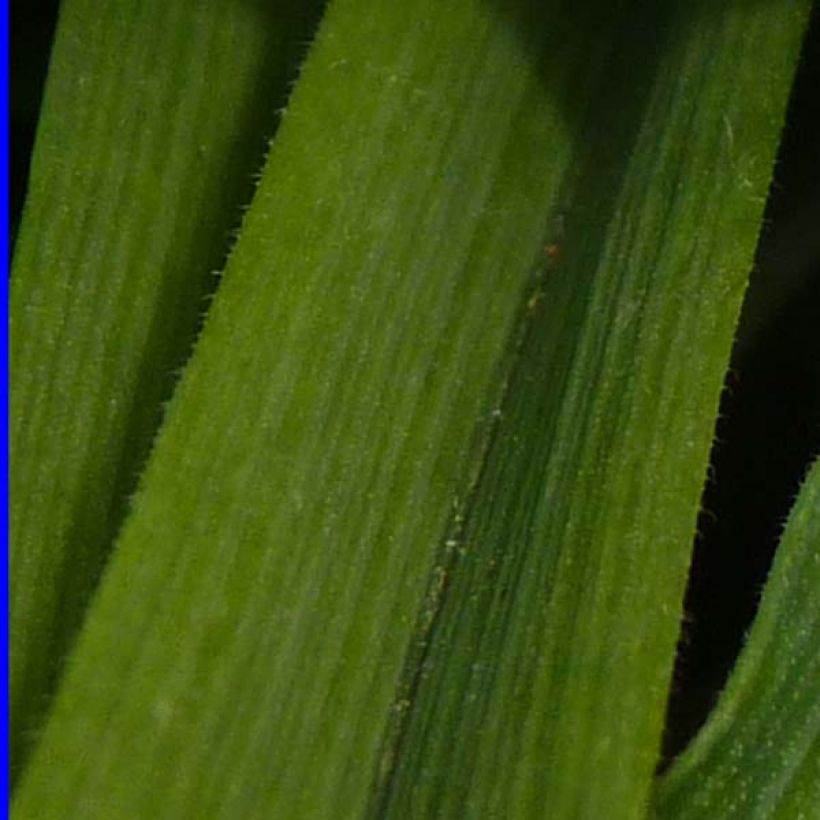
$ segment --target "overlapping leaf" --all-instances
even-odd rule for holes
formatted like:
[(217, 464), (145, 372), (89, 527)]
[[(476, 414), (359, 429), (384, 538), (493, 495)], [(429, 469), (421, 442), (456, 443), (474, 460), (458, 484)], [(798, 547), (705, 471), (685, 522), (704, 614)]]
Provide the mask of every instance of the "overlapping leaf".
[(207, 292), (215, 283), (209, 272), (222, 263), (242, 205), (250, 196), (255, 173), (318, 3), (211, 0), (206, 3), (66, 0), (62, 6), (21, 231), (17, 241), (11, 290), (11, 740), (13, 768), (16, 774), (36, 731), (125, 509), (178, 369), (188, 353)]
[(674, 647), (688, 552), (723, 373), (754, 246), (807, 3), (622, 3), (362, 2), (334, 0), (308, 59), (194, 356), (175, 395), (134, 506), (73, 655), (53, 712), (16, 800), (16, 817), (360, 817), (364, 813), (402, 817), (640, 817), (646, 808)]
[(801, 489), (782, 538), (754, 624), (743, 651), (713, 714), (691, 745), (659, 783), (655, 800), (655, 817), (671, 820), (710, 817), (765, 820), (820, 817), (820, 590), (820, 463), (815, 464)]

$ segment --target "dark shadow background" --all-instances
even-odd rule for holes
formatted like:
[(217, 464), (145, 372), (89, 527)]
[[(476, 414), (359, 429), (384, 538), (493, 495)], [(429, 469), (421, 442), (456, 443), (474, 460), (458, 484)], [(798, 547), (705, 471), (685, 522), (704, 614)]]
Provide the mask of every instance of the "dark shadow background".
[[(686, 615), (669, 709), (664, 751), (666, 760), (679, 751), (700, 725), (717, 697), (752, 619), (782, 526), (802, 477), (813, 455), (820, 454), (820, 152), (820, 12), (816, 3), (791, 103), (767, 209), (765, 227), (722, 403), (709, 481), (705, 491), (691, 577), (685, 605)], [(21, 210), (58, 0), (12, 0), (10, 7), (10, 232), (15, 235)]]
[(664, 752), (667, 759), (679, 751), (704, 720), (724, 684), (752, 620), (785, 519), (812, 457), (820, 454), (820, 92), (820, 8), (816, 2), (791, 99), (756, 260), (721, 404), (721, 414), (711, 458), (710, 480), (704, 494), (685, 609), (686, 614), (668, 715)]

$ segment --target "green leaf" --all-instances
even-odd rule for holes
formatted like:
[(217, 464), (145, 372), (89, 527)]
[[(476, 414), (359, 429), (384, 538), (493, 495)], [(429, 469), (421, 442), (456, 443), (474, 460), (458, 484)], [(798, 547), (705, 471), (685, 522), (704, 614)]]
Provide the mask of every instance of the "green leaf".
[(524, 304), (531, 294), (534, 265), (539, 264), (571, 147), (560, 109), (514, 25), (484, 1), (388, 3), (344, 2), (332, 5), (298, 84), (198, 346), (173, 400), (134, 508), (81, 636), (49, 724), (18, 795), (16, 815), (38, 817), (285, 816), (352, 816), (364, 807), (385, 721), (438, 539), (476, 467)]
[[(440, 559), (436, 613), (427, 616), (406, 665), (405, 683), (395, 706), (401, 712), (385, 742), (383, 769), (372, 815), (394, 817), (633, 818), (645, 815), (657, 758), (693, 533), (721, 386), (755, 240), (806, 8), (791, 7), (792, 17), (770, 4), (727, 3), (716, 9), (688, 3), (657, 19), (661, 58), (618, 190), (607, 205), (607, 153), (598, 146), (588, 184), (568, 207), (562, 260), (542, 283), (540, 313), (524, 341), (495, 438), (462, 527)], [(630, 87), (618, 85), (618, 63), (613, 61), (606, 93), (624, 110)], [(635, 83), (639, 68), (622, 55), (620, 69)]]
[(15, 799), (16, 818), (360, 817), (368, 811), (410, 817), (640, 817), (646, 808), (673, 655), (688, 553), (724, 367), (752, 253), (807, 3), (626, 3), (334, 0), (307, 62), (193, 358), (173, 399), (132, 510), (77, 644), (48, 724)]
[(791, 819), (820, 817), (820, 607), (816, 604), (820, 598), (820, 462), (815, 463), (800, 491), (786, 527), (764, 590), (758, 614), (738, 662), (712, 715), (691, 744), (660, 781), (656, 791), (654, 814), (659, 820), (682, 820), (686, 818)]
[(11, 750), (13, 771), (17, 772), (32, 740), (132, 492), (178, 368), (189, 351), (210, 282), (209, 271), (222, 264), (241, 204), (251, 197), (252, 181), (284, 94), (294, 58), (309, 29), (317, 3), (228, 0), (161, 2), (67, 0), (62, 6), (34, 157), (24, 218), (16, 249), (11, 290)]

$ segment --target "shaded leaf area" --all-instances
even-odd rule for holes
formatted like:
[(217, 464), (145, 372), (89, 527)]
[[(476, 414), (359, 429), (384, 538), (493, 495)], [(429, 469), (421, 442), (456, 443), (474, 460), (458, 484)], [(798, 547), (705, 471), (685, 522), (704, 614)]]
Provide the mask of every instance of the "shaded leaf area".
[(653, 816), (666, 819), (715, 817), (768, 819), (815, 818), (820, 816), (820, 610), (816, 604), (820, 595), (820, 463), (815, 463), (798, 495), (776, 555), (757, 616), (737, 664), (714, 712), (693, 742), (658, 783)]
[(363, 812), (402, 660), (441, 532), (475, 472), (548, 236), (550, 219), (572, 151), (565, 118), (510, 21), (482, 0), (375, 2), (340, 0), (330, 5), (277, 136), (265, 172), (195, 351), (172, 401), (132, 510), (77, 644), (48, 723), (15, 799), (15, 817), (357, 817)]
[(14, 259), (11, 288), (11, 756), (15, 778), (30, 746), (121, 520), (179, 368), (189, 351), (213, 279), (210, 272), (223, 263), (242, 204), (252, 196), (253, 180), (304, 41), (318, 12), (318, 3), (263, 3), (252, 0), (180, 3), (68, 0), (62, 6), (31, 171), (28, 196)]
[[(396, 702), (396, 716), (385, 741), (371, 816), (412, 817), (642, 817), (659, 748), (691, 541), (724, 370), (754, 247), (806, 10), (732, 2), (719, 11), (692, 3), (636, 16), (612, 16), (614, 38), (584, 132), (590, 152), (564, 204), (565, 234), (531, 304), (532, 316), (480, 480), (442, 548)], [(597, 115), (614, 125), (596, 143)]]
[(681, 751), (707, 717), (727, 679), (755, 613), (783, 525), (807, 466), (820, 449), (820, 234), (813, 228), (820, 223), (820, 189), (817, 184), (817, 148), (820, 136), (820, 8), (815, 4), (800, 60), (759, 245), (722, 399), (708, 482), (703, 497), (673, 689), (668, 711), (665, 755), (668, 760)]

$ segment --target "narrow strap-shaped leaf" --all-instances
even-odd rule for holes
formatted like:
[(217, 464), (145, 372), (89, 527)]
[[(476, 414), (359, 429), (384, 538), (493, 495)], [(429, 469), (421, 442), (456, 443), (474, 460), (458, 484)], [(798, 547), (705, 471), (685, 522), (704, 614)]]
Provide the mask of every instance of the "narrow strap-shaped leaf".
[[(639, 15), (646, 41), (634, 57), (625, 56), (629, 38), (609, 66), (608, 103), (624, 117), (656, 41), (660, 65), (633, 144), (594, 145), (589, 172), (566, 207), (565, 235), (531, 309), (536, 317), (522, 346), (493, 444), (462, 524), (443, 547), (419, 630), (396, 703), (396, 721), (387, 737), (372, 816), (433, 818), (639, 818), (647, 809), (673, 663), (690, 550), (721, 385), (750, 264), (808, 4), (724, 3), (719, 5), (684, 2), (669, 14)], [(623, 149), (629, 156), (622, 178), (610, 172)]]
[(661, 820), (724, 818), (728, 820), (809, 820), (820, 817), (820, 462), (815, 463), (798, 495), (779, 545), (754, 624), (726, 688), (709, 720), (675, 764), (660, 780), (655, 794), (654, 816)]
[(32, 739), (122, 516), (178, 368), (186, 355), (205, 304), (203, 296), (214, 284), (209, 272), (222, 263), (243, 202), (247, 200), (292, 69), (317, 12), (317, 2), (242, 0), (67, 0), (62, 5), (33, 162), (24, 217), (14, 259), (11, 304), (11, 738), (13, 771), (17, 772)]
[(551, 226), (550, 214), (569, 164), (571, 143), (559, 88), (587, 74), (588, 54), (564, 50), (569, 62), (547, 82), (517, 21), (487, 0), (338, 0), (332, 3), (302, 73), (197, 348), (172, 402), (133, 509), (82, 632), (49, 722), (15, 799), (16, 818), (359, 818), (366, 804), (384, 727), (438, 539), (472, 479), (518, 327)]
[[(509, 365), (530, 346), (515, 347), (522, 312), (529, 328), (549, 309), (556, 337), (532, 333), (552, 356), (552, 340), (566, 338), (569, 360), (622, 359), (635, 349), (623, 340), (646, 332), (655, 339), (626, 381), (645, 409), (666, 379), (661, 342), (709, 343), (706, 368), (678, 378), (698, 396), (679, 428), (638, 436), (640, 418), (611, 397), (607, 404), (657, 465), (678, 441), (682, 467), (703, 467), (719, 378), (753, 240), (799, 29), (798, 17), (774, 26), (770, 53), (757, 54), (769, 73), (751, 124), (761, 142), (732, 154), (735, 187), (702, 147), (727, 149), (740, 112), (714, 88), (730, 123), (677, 146), (704, 187), (718, 169), (718, 192), (746, 203), (725, 218), (740, 221), (742, 239), (719, 255), (708, 237), (661, 276), (681, 317), (679, 324), (642, 323), (656, 305), (610, 301), (623, 282), (615, 276), (578, 296), (548, 281), (562, 252), (631, 254), (635, 232), (660, 233), (664, 221), (630, 223), (630, 197), (674, 195), (680, 163), (631, 176), (638, 191), (603, 193), (600, 207), (576, 205), (566, 219), (546, 219), (559, 194), (573, 201), (577, 178), (564, 176), (572, 147), (588, 138), (581, 100), (590, 103), (618, 42), (604, 35), (588, 53), (538, 30), (571, 4), (532, 4), (528, 20), (479, 0), (395, 3), (336, 0), (309, 61), (196, 353), (172, 405), (134, 509), (75, 653), (62, 691), (14, 807), (18, 817), (361, 817), (404, 655), (415, 633), (417, 610), (440, 535), (475, 478)], [(682, 579), (684, 559), (673, 560), (658, 595), (628, 586), (628, 627), (644, 598), (666, 610), (669, 638), (651, 672), (657, 679), (671, 657), (676, 607), (665, 597)], [(689, 70), (655, 99), (656, 122), (681, 93), (697, 122), (694, 95), (709, 67), (671, 60), (665, 65)], [(694, 265), (710, 299), (691, 339), (691, 307), (674, 285), (684, 260)], [(633, 512), (633, 483), (589, 495), (590, 480), (570, 508), (576, 528), (588, 500)], [(684, 492), (681, 506), (692, 518), (700, 476), (687, 471), (646, 503)], [(592, 220), (590, 250), (583, 250), (583, 213), (610, 223), (608, 205), (624, 220), (622, 247)], [(710, 221), (672, 196), (670, 208), (682, 210), (680, 246)], [(596, 333), (561, 335), (564, 322), (598, 327), (593, 317), (611, 315), (622, 307), (621, 322), (602, 322)], [(564, 363), (557, 376), (559, 392), (583, 393), (578, 370)], [(543, 294), (529, 278), (534, 259), (549, 256)], [(597, 471), (596, 453), (566, 434), (560, 440), (587, 453), (579, 466)], [(661, 124), (638, 135), (639, 145), (670, 139)], [(717, 194), (696, 199), (718, 220)], [(662, 515), (644, 505), (639, 510), (659, 532)], [(707, 280), (704, 258), (718, 265), (717, 286)], [(578, 421), (563, 413), (553, 424), (562, 433)], [(601, 754), (582, 739), (573, 755)], [(511, 385), (510, 409), (527, 394)], [(762, 20), (751, 14), (749, 30), (759, 36)], [(611, 350), (602, 343), (605, 328), (616, 335)], [(615, 162), (606, 173), (617, 182), (623, 166)], [(571, 712), (591, 700), (585, 686)], [(623, 569), (629, 577), (647, 548)], [(591, 174), (595, 157), (578, 153)], [(663, 552), (678, 539), (663, 532)], [(660, 403), (663, 421), (675, 396)], [(590, 633), (601, 610), (591, 607)], [(648, 692), (660, 702), (663, 685)]]

